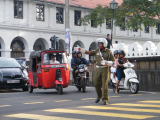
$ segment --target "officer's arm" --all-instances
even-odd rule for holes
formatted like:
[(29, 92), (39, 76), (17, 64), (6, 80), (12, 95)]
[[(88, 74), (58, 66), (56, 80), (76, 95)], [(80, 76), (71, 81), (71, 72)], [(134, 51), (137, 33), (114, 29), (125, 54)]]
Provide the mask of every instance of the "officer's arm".
[(91, 55), (91, 52), (86, 50), (85, 54), (87, 54)]
[(96, 51), (88, 51), (86, 50), (85, 54), (89, 54), (91, 56), (95, 56), (96, 55)]

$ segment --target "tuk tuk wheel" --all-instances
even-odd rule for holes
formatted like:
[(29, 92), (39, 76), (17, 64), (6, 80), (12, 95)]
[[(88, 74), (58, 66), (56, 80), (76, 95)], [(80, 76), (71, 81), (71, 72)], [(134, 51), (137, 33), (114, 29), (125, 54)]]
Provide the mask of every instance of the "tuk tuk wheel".
[(61, 95), (62, 95), (63, 91), (62, 85), (58, 85), (58, 94)]
[(29, 85), (28, 84), (28, 89), (29, 93), (32, 93), (33, 91), (33, 86)]

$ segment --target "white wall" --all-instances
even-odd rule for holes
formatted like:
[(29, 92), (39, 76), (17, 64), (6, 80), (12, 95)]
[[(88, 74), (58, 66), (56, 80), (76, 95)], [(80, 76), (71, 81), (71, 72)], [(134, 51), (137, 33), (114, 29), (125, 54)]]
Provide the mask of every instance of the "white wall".
[[(43, 3), (45, 6), (45, 20), (43, 21), (37, 21), (36, 18), (36, 4), (38, 3), (43, 4), (39, 2), (34, 2), (26, 0), (23, 0), (23, 19), (20, 19), (14, 18), (14, 4), (13, 0), (0, 0), (0, 38), (1, 46), (3, 43), (3, 49), (0, 49), (3, 53), (2, 52), (2, 56), (10, 56), (10, 51), (11, 51), (10, 47), (12, 40), (16, 37), (20, 37), (25, 45), (25, 52), (26, 57), (28, 57), (30, 52), (33, 51), (33, 47), (36, 40), (40, 38), (42, 38), (46, 48), (50, 48), (50, 40), (51, 36), (56, 35), (60, 39), (64, 40), (65, 39), (65, 8), (64, 11), (64, 23), (60, 24), (56, 23), (56, 7), (63, 7), (64, 9), (64, 5), (60, 5), (48, 4)], [(92, 42), (94, 42), (97, 38), (102, 37), (106, 37), (107, 34), (111, 34), (111, 30), (110, 29), (106, 29), (106, 25), (105, 23), (101, 26), (97, 26), (97, 28), (92, 28), (90, 23), (88, 26), (75, 26), (74, 23), (74, 10), (81, 10), (81, 17), (84, 17), (87, 13), (87, 9), (80, 8), (74, 7), (70, 7), (70, 29), (72, 36), (72, 46), (73, 46), (75, 42), (79, 40), (83, 43), (84, 47), (88, 50)], [(150, 27), (150, 32), (148, 33), (144, 33), (144, 31), (142, 31), (138, 30), (138, 32), (124, 31), (120, 31), (119, 27), (114, 26), (113, 35), (113, 42), (118, 41), (119, 43), (123, 43), (130, 44), (134, 42), (138, 42), (142, 45), (147, 41), (151, 41), (155, 44), (158, 44), (160, 40), (160, 35), (156, 35), (156, 27)], [(84, 56), (88, 59), (88, 55)], [(142, 24), (142, 28), (144, 27)]]

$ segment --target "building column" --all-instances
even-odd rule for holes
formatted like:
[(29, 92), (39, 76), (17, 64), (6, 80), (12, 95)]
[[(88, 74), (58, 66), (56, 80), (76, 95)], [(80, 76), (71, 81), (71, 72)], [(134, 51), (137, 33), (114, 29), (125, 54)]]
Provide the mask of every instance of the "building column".
[(11, 55), (11, 51), (13, 50), (9, 49), (7, 49), (3, 50), (5, 49), (0, 49), (1, 53), (1, 57), (9, 57), (10, 59)]

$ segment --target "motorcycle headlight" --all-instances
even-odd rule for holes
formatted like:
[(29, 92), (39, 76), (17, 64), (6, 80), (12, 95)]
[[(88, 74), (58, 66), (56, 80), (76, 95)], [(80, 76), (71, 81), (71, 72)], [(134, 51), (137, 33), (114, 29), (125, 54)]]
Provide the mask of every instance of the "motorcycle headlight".
[(84, 69), (79, 69), (79, 72), (84, 72)]

